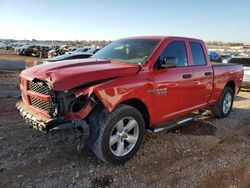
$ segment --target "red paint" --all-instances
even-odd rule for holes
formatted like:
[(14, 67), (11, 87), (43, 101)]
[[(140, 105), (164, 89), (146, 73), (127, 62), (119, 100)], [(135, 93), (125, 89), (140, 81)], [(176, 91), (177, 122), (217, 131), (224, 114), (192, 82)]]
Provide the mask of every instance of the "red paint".
[(35, 107), (29, 104), (28, 107), (29, 105), (29, 109), (30, 107), (32, 111), (37, 113), (42, 116), (47, 117), (45, 118), (51, 119), (50, 115), (45, 111)]
[[(162, 40), (152, 53), (146, 63), (140, 67), (136, 65), (112, 61), (87, 59), (83, 60), (73, 60), (37, 66), (26, 70), (22, 72), (21, 77), (28, 80), (35, 78), (50, 82), (55, 91), (67, 91), (83, 84), (98, 80), (111, 79), (82, 89), (75, 92), (76, 96), (94, 93), (108, 110), (112, 111), (116, 106), (129, 99), (137, 99), (144, 103), (150, 115), (150, 127), (163, 122), (189, 113), (195, 110), (210, 106), (218, 100), (223, 89), (229, 81), (235, 82), (235, 90), (236, 94), (239, 89), (243, 74), (242, 67), (237, 65), (233, 66), (228, 66), (212, 67), (207, 54), (207, 50), (203, 41), (199, 40), (179, 37), (161, 37), (135, 37), (133, 38), (156, 39)], [(184, 67), (154, 70), (153, 67), (157, 59), (164, 49), (170, 42), (176, 40), (181, 40), (185, 42), (187, 50), (188, 63), (189, 67)], [(206, 57), (206, 65), (200, 66), (193, 66), (193, 61), (191, 52), (188, 41), (195, 41), (200, 43), (203, 47)], [(92, 109), (89, 105), (76, 114), (74, 118), (81, 119), (85, 118)], [(159, 96), (151, 90), (162, 90), (167, 89), (167, 93)], [(183, 79), (183, 74), (192, 74), (192, 78), (187, 79)], [(65, 112), (66, 119), (73, 119), (69, 112)], [(213, 72), (214, 75), (205, 76), (204, 72)], [(36, 96), (43, 100), (49, 100), (44, 96)], [(34, 95), (33, 92), (28, 94)]]
[(39, 99), (49, 102), (51, 102), (51, 97), (48, 95), (41, 94), (33, 91), (28, 90), (27, 93), (28, 96), (32, 96)]
[(80, 110), (79, 112), (75, 113), (67, 112), (64, 114), (65, 120), (72, 120), (72, 119), (76, 120), (80, 120), (86, 118), (86, 116), (90, 113), (93, 108), (94, 107), (90, 104), (93, 102), (89, 101), (85, 106), (85, 107)]

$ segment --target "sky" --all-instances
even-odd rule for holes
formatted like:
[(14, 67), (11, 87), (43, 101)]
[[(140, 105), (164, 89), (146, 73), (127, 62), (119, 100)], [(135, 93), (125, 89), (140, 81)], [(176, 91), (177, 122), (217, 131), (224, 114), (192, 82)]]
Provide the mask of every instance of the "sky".
[(13, 0), (0, 0), (0, 38), (5, 39), (16, 39), (59, 40), (112, 40), (132, 36), (162, 35), (169, 36), (182, 36), (198, 38), (208, 41), (241, 42), (250, 43), (250, 0), (104, 0)]

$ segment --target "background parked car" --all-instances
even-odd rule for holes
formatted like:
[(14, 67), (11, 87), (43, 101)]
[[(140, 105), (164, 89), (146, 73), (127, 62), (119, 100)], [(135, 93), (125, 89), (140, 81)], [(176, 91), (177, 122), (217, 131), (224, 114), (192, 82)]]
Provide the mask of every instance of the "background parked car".
[(37, 55), (39, 55), (37, 57), (43, 58), (47, 58), (48, 57), (48, 53), (51, 48), (50, 46), (40, 46), (40, 47), (39, 51)]
[(244, 70), (244, 74), (243, 79), (241, 86), (244, 88), (250, 88), (250, 57), (233, 57), (227, 62), (230, 63), (235, 63), (243, 65)]
[(20, 55), (31, 56), (35, 56), (35, 55), (39, 50), (39, 46), (37, 45), (27, 45), (23, 46), (19, 48), (18, 49), (17, 53)]
[(65, 45), (61, 46), (57, 46), (48, 52), (48, 58), (51, 58), (56, 56), (66, 54), (64, 53), (69, 52), (69, 46)]
[(74, 51), (74, 52), (79, 53), (84, 53), (90, 50), (92, 48), (88, 47), (81, 47), (83, 48), (78, 48), (75, 50)]
[(34, 62), (34, 65), (46, 64), (58, 61), (68, 60), (77, 59), (83, 59), (88, 58), (92, 56), (92, 54), (86, 53), (67, 53), (62, 55), (61, 55), (46, 59), (45, 59), (41, 61), (38, 60)]
[(211, 62), (221, 62), (222, 60), (222, 59), (220, 55), (220, 54), (215, 51), (208, 51), (208, 54)]
[(240, 52), (242, 53), (238, 53), (237, 56), (244, 57), (249, 57), (249, 54), (244, 52)]
[(93, 48), (89, 49), (86, 53), (94, 55), (92, 54), (94, 54), (100, 50), (100, 48)]
[(228, 62), (233, 56), (230, 54), (223, 54), (222, 56), (221, 54), (222, 63), (228, 63)]

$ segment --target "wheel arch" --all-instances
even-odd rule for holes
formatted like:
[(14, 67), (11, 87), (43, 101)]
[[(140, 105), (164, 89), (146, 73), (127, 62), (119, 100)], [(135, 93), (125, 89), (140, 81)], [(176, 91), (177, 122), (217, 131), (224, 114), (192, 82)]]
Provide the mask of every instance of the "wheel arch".
[(236, 86), (234, 81), (233, 80), (229, 80), (231, 81), (228, 81), (224, 88), (227, 87), (229, 87), (233, 90), (234, 96), (236, 91)]
[(145, 123), (145, 127), (147, 130), (150, 126), (150, 115), (147, 107), (143, 101), (139, 99), (135, 98), (130, 98), (132, 99), (128, 99), (124, 101), (123, 101), (119, 104), (117, 105), (123, 104), (131, 106), (137, 109), (142, 115), (144, 119)]
[(95, 97), (97, 105), (92, 111), (99, 111), (105, 108), (110, 112), (112, 111), (120, 105), (123, 104), (134, 107), (135, 108), (141, 113), (144, 119), (145, 123), (145, 127), (147, 130), (150, 126), (151, 122), (150, 113), (146, 104), (141, 100), (137, 98), (129, 98), (122, 100), (124, 101), (119, 101), (119, 103), (114, 104), (116, 105), (110, 106), (108, 105), (107, 101), (100, 100), (100, 99), (96, 94)]

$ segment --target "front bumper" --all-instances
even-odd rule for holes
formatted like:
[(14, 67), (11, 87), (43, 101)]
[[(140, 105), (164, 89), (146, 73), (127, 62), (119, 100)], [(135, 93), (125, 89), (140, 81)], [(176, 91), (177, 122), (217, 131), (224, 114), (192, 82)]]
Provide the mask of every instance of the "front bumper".
[(89, 126), (85, 120), (75, 120), (66, 122), (62, 120), (64, 119), (62, 118), (55, 118), (49, 119), (44, 117), (33, 111), (29, 108), (27, 108), (23, 101), (18, 101), (16, 104), (16, 106), (20, 114), (26, 122), (31, 128), (34, 128), (43, 132), (46, 133), (52, 130), (72, 129), (72, 128), (76, 130), (82, 134), (86, 138), (88, 138), (90, 133), (89, 130)]
[(47, 132), (56, 127), (62, 122), (62, 119), (58, 118), (48, 119), (42, 116), (28, 108), (26, 106), (23, 102), (24, 101), (18, 101), (16, 104), (16, 106), (20, 114), (26, 122), (30, 127), (34, 128), (43, 132)]

